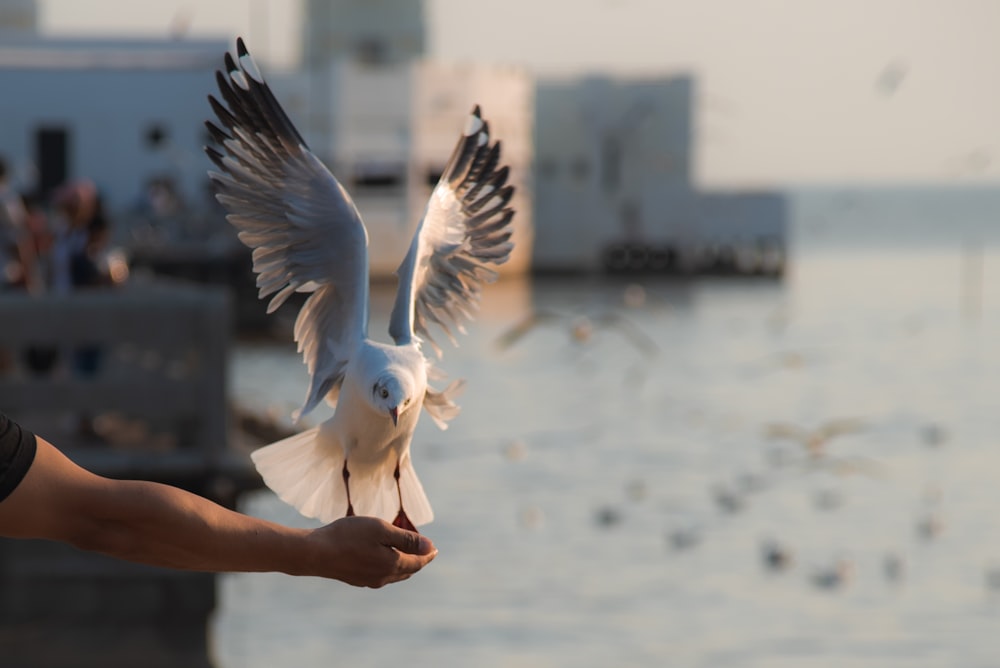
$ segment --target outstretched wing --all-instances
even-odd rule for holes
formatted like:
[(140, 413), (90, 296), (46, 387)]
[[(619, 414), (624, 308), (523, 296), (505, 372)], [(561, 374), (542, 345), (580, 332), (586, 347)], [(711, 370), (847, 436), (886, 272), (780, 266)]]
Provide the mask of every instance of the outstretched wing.
[(424, 217), (417, 229), (408, 252), (397, 272), (399, 284), (390, 322), (389, 333), (398, 345), (410, 342), (415, 334), (428, 341), (440, 353), (427, 328), (429, 321), (438, 324), (451, 341), (455, 342), (451, 326), (463, 332), (462, 321), (469, 318), (477, 305), (483, 283), (494, 280), (498, 274), (487, 265), (498, 265), (508, 260), (512, 247), (510, 222), (515, 211), (507, 206), (515, 188), (506, 184), (509, 170), (507, 166), (500, 167), (500, 142), (490, 143), (489, 126), (481, 117), (480, 110), (476, 105), (442, 176), (431, 194)]
[(205, 122), (219, 148), (206, 147), (206, 152), (220, 171), (209, 172), (219, 202), (228, 210), (228, 221), (239, 230), (239, 239), (251, 249), (261, 299), (272, 295), (267, 312), (275, 311), (294, 291), (311, 293), (298, 315), (293, 332), (312, 379), (306, 401), (295, 418), (311, 410), (331, 390), (339, 388), (350, 353), (367, 332), (368, 308), (368, 279), (367, 232), (349, 195), (322, 162), (311, 152), (265, 82), (241, 39), (237, 40), (237, 61), (228, 52), (225, 57), (226, 73), (217, 72), (217, 82), (225, 105), (210, 95), (208, 99), (220, 123)]

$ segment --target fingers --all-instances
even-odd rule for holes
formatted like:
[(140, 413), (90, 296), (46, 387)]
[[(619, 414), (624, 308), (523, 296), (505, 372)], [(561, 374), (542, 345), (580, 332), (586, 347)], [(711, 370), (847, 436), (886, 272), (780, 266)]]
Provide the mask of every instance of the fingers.
[(411, 555), (400, 553), (396, 565), (396, 577), (401, 580), (406, 579), (421, 569), (428, 563), (433, 560), (437, 553), (436, 549), (435, 551), (427, 555)]
[(407, 579), (424, 567), (437, 556), (437, 550), (430, 539), (416, 532), (401, 529), (375, 517), (352, 516), (340, 519), (316, 531), (315, 535), (335, 551), (337, 558), (324, 562), (330, 569), (326, 575), (356, 586), (377, 588)]
[(396, 550), (397, 556), (395, 567), (398, 580), (406, 579), (432, 561), (438, 552), (429, 538), (413, 531), (404, 530), (388, 524), (388, 533), (386, 545)]
[(396, 549), (400, 552), (409, 555), (429, 555), (436, 554), (436, 550), (432, 542), (427, 537), (417, 533), (397, 528), (391, 525), (387, 525), (388, 533), (385, 545)]

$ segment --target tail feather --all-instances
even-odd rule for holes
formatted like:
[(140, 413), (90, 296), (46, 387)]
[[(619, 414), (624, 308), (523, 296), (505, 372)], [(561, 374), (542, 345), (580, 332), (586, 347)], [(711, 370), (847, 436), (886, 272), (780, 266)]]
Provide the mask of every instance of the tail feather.
[(347, 514), (347, 496), (341, 473), (344, 460), (343, 450), (336, 444), (323, 439), (318, 426), (252, 452), (251, 458), (267, 486), (283, 500), (308, 517), (316, 518), (325, 523), (330, 522)]
[[(304, 515), (328, 523), (347, 515), (347, 489), (343, 481), (344, 452), (338, 443), (321, 431), (321, 425), (254, 451), (251, 458), (267, 486), (283, 500)], [(399, 490), (393, 475), (394, 465), (367, 470), (347, 468), (351, 471), (348, 484), (355, 514), (378, 517), (391, 523), (399, 512), (401, 496), (403, 508), (413, 524), (417, 526), (429, 523), (433, 518), (431, 507), (407, 454), (400, 463)]]

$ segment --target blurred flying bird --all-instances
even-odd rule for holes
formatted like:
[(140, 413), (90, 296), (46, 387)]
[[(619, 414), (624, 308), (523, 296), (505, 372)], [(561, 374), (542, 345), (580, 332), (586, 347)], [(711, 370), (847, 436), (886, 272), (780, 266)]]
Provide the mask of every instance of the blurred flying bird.
[(746, 507), (746, 497), (724, 483), (718, 483), (712, 487), (712, 497), (719, 509), (728, 514), (734, 514), (741, 511)]
[(303, 406), (292, 416), (297, 420), (325, 399), (337, 407), (332, 418), (313, 428), (253, 452), (252, 459), (268, 487), (303, 514), (327, 522), (346, 515), (374, 515), (408, 529), (430, 522), (434, 514), (411, 463), (410, 443), (423, 408), (442, 430), (460, 410), (453, 401), (462, 385), (458, 380), (439, 392), (428, 386), (428, 378), (438, 377), (420, 347), (424, 339), (440, 354), (426, 327), (433, 321), (455, 342), (450, 327), (459, 329), (478, 301), (483, 283), (497, 277), (489, 266), (504, 263), (511, 253), (512, 185), (506, 185), (509, 168), (500, 166), (500, 142), (491, 142), (489, 127), (475, 107), (437, 184), (397, 274), (398, 286), (389, 326), (392, 345), (374, 341), (368, 335), (369, 301), (368, 234), (350, 195), (307, 146), (262, 77), (241, 39), (237, 40), (237, 59), (225, 54), (225, 72), (216, 72), (223, 103), (208, 96), (219, 123), (206, 123), (217, 146), (205, 149), (219, 171), (209, 172), (218, 198), (243, 243), (252, 249), (260, 298), (272, 296), (267, 312), (274, 312), (295, 291), (309, 294), (295, 321), (294, 336), (312, 380)]
[(641, 308), (646, 304), (647, 298), (647, 293), (645, 289), (641, 284), (632, 283), (627, 285), (623, 291), (623, 302), (626, 307), (636, 309)]
[(596, 329), (615, 329), (624, 335), (627, 341), (641, 353), (648, 356), (656, 355), (659, 351), (658, 345), (634, 323), (623, 315), (612, 311), (596, 315), (573, 315), (542, 309), (533, 311), (501, 335), (496, 341), (496, 345), (502, 350), (507, 350), (537, 327), (554, 323), (560, 323), (567, 327), (567, 331), (574, 344), (589, 344)]
[(827, 451), (827, 444), (837, 436), (860, 432), (865, 428), (865, 424), (861, 419), (849, 418), (830, 421), (814, 429), (810, 430), (784, 423), (771, 423), (765, 427), (765, 436), (778, 440), (790, 440), (799, 444), (805, 449), (806, 456), (804, 460), (783, 461), (782, 465), (793, 464), (800, 465), (807, 471), (823, 470), (839, 476), (860, 474), (875, 477), (882, 477), (885, 473), (884, 465), (875, 460), (861, 456), (830, 456)]
[(903, 580), (905, 572), (905, 563), (902, 556), (895, 552), (890, 552), (885, 555), (883, 562), (883, 573), (888, 581), (894, 583), (898, 583)]
[(777, 440), (791, 440), (803, 446), (810, 455), (819, 456), (823, 454), (828, 443), (837, 436), (859, 432), (866, 426), (862, 420), (854, 418), (848, 418), (829, 421), (811, 430), (786, 423), (772, 423), (767, 425), (765, 429), (765, 435), (769, 438)]
[(690, 549), (697, 546), (701, 542), (703, 537), (701, 529), (699, 527), (691, 525), (677, 528), (671, 531), (667, 535), (667, 541), (674, 550), (679, 551)]
[(854, 570), (854, 563), (845, 558), (840, 558), (827, 567), (818, 569), (813, 572), (811, 576), (811, 581), (816, 587), (824, 589), (836, 589), (846, 585), (853, 578)]
[(888, 96), (894, 94), (898, 89), (904, 80), (908, 72), (908, 68), (906, 63), (897, 60), (887, 64), (880, 73), (876, 81), (876, 88), (882, 93)]
[(947, 439), (948, 435), (946, 429), (940, 425), (935, 423), (930, 423), (923, 426), (920, 430), (921, 437), (924, 443), (930, 447), (936, 447), (942, 445)]
[(606, 505), (597, 509), (594, 515), (594, 521), (599, 527), (608, 528), (620, 524), (624, 519), (620, 510), (614, 506)]
[(995, 564), (986, 567), (984, 574), (984, 581), (988, 590), (995, 592), (1000, 592), (1000, 565)]
[(813, 496), (813, 502), (816, 508), (826, 511), (830, 511), (838, 509), (843, 505), (844, 499), (843, 495), (840, 491), (833, 489), (820, 489), (815, 492)]
[(776, 571), (783, 571), (788, 569), (792, 565), (794, 560), (792, 552), (788, 547), (783, 545), (772, 539), (766, 539), (761, 546), (761, 555), (764, 566), (769, 570)]
[(930, 541), (939, 537), (944, 530), (945, 526), (943, 517), (939, 511), (932, 510), (927, 512), (917, 520), (916, 531), (919, 537), (925, 540)]

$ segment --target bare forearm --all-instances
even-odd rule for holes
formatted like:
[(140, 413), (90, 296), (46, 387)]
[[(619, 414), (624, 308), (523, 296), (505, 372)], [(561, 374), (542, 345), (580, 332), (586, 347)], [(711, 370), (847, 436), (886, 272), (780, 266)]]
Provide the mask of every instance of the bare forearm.
[(231, 511), (208, 500), (173, 487), (142, 481), (117, 481), (96, 476), (75, 465), (43, 438), (39, 438), (36, 457), (24, 480), (0, 506), (0, 536), (55, 539), (131, 561), (186, 570), (246, 572), (278, 571), (295, 575), (310, 575), (332, 578), (358, 586), (377, 587), (409, 577), (433, 559), (437, 551), (427, 538), (370, 517), (347, 517), (313, 530), (290, 528)]
[(288, 528), (228, 510), (208, 500), (173, 487), (143, 481), (107, 481), (106, 498), (93, 512), (92, 521), (75, 532), (69, 539), (79, 547), (124, 559), (159, 566), (200, 571), (278, 571), (294, 574), (308, 573), (313, 550), (308, 530)]

